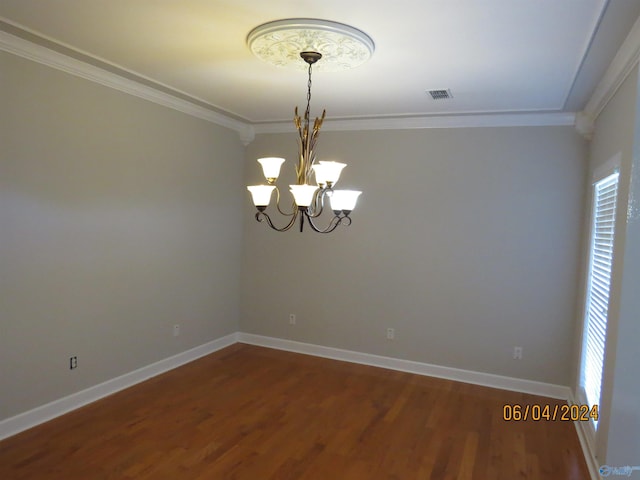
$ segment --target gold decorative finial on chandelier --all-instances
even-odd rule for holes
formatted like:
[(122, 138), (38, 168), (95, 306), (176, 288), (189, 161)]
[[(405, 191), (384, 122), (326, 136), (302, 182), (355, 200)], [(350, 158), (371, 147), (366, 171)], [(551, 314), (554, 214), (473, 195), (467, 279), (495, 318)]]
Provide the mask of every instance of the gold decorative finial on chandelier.
[[(352, 27), (334, 22), (306, 19), (293, 19), (272, 22), (256, 27), (248, 36), (247, 40), (252, 52), (265, 61), (278, 65), (285, 66), (291, 63), (294, 51), (308, 66), (307, 103), (304, 116), (300, 117), (296, 106), (294, 116), (294, 123), (298, 133), (298, 162), (296, 166), (296, 184), (289, 187), (294, 199), (291, 212), (284, 212), (280, 204), (280, 191), (275, 184), (285, 159), (277, 157), (259, 158), (267, 184), (248, 187), (257, 210), (255, 217), (261, 223), (264, 219), (273, 230), (284, 231), (291, 229), (298, 219), (301, 233), (306, 219), (313, 231), (320, 233), (328, 233), (334, 231), (337, 225), (351, 225), (350, 215), (362, 191), (334, 189), (342, 170), (347, 164), (331, 161), (316, 161), (316, 142), (325, 117), (325, 111), (310, 124), (310, 107), (313, 66), (322, 59), (327, 61), (327, 70), (352, 68), (366, 61), (374, 51), (373, 41), (364, 33)], [(276, 207), (279, 213), (290, 218), (287, 224), (281, 227), (276, 226), (266, 211), (274, 189), (276, 193)], [(334, 216), (326, 227), (319, 227), (315, 221), (323, 213), (327, 198)], [(309, 184), (313, 172), (316, 185)], [(327, 53), (319, 53), (320, 45)]]

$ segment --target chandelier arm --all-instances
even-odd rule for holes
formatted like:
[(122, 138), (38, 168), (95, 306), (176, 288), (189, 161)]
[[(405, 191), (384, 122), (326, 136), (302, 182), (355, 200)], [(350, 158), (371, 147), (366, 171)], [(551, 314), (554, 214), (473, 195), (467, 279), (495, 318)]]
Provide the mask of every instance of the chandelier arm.
[(274, 230), (280, 232), (284, 232), (290, 230), (295, 223), (297, 217), (298, 211), (296, 210), (288, 224), (281, 228), (276, 227), (273, 223), (270, 217), (266, 212), (262, 211), (256, 212), (255, 218), (259, 223), (266, 219), (267, 224)]
[(276, 195), (276, 207), (280, 214), (281, 214), (285, 216), (295, 216), (297, 212), (297, 208), (296, 207), (295, 202), (293, 202), (292, 207), (292, 212), (290, 213), (285, 212), (281, 209), (280, 204), (280, 193), (279, 189), (276, 185), (275, 187)]
[(330, 233), (334, 231), (339, 225), (343, 224), (347, 226), (351, 224), (351, 219), (347, 216), (343, 216), (335, 215), (332, 219), (328, 226), (324, 229), (319, 228), (313, 221), (313, 218), (306, 214), (305, 215), (307, 218), (309, 224), (314, 231), (318, 233)]
[(313, 208), (308, 208), (308, 217), (312, 218), (316, 218), (320, 216), (324, 209), (324, 199), (330, 189), (326, 187), (316, 191), (312, 204)]

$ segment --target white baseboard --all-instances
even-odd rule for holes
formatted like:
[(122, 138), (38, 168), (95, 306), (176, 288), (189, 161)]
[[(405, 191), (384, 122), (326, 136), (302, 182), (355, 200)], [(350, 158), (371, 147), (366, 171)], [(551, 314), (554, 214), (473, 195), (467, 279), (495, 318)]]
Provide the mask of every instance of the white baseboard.
[[(246, 333), (237, 332), (136, 370), (10, 418), (0, 421), (0, 440), (11, 436), (112, 394), (238, 342), (321, 357), (458, 381), (467, 383), (567, 400), (571, 401), (572, 397), (569, 387), (447, 367), (347, 350)], [(578, 431), (586, 458), (589, 458), (585, 444)]]
[[(601, 480), (601, 477), (599, 473), (599, 465), (591, 445), (592, 445), (588, 438), (589, 436), (589, 424), (585, 422), (577, 421), (574, 423), (578, 437), (589, 472), (591, 480)], [(570, 391), (569, 402), (570, 404), (574, 404), (578, 403), (572, 391)]]
[(238, 342), (236, 332), (165, 359), (94, 386), (54, 401), (0, 422), (0, 440), (13, 435), (76, 409), (114, 393), (207, 355)]
[(412, 373), (458, 381), (506, 390), (521, 392), (565, 400), (569, 400), (571, 393), (570, 387), (565, 386), (503, 376), (429, 364), (328, 347), (271, 337), (239, 332), (238, 337), (238, 342), (332, 359), (345, 361)]

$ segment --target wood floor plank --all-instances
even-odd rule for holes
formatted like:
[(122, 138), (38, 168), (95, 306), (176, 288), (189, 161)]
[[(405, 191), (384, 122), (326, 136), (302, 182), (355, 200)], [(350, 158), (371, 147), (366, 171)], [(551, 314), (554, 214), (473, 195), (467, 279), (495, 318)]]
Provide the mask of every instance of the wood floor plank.
[(557, 400), (246, 345), (237, 344), (0, 442), (0, 478), (15, 480), (94, 480), (111, 479), (162, 480), (261, 479), (419, 480), (515, 480), (585, 480), (589, 477), (573, 424), (562, 422), (504, 421), (503, 404), (558, 404)]

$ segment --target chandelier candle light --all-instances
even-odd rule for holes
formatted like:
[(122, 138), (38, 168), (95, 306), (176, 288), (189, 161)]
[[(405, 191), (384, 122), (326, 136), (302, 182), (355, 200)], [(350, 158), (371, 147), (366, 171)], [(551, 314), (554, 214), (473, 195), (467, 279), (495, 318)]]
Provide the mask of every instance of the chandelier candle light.
[[(313, 231), (320, 233), (330, 233), (340, 225), (351, 225), (351, 215), (361, 191), (334, 189), (346, 164), (333, 161), (316, 161), (315, 145), (325, 117), (325, 112), (310, 125), (310, 110), (312, 66), (325, 57), (319, 50), (321, 45), (326, 51), (328, 70), (351, 68), (365, 62), (373, 52), (373, 42), (365, 33), (346, 25), (320, 20), (294, 19), (271, 22), (260, 26), (251, 31), (247, 40), (252, 52), (262, 59), (278, 65), (289, 65), (297, 57), (297, 65), (301, 64), (300, 57), (308, 66), (307, 104), (303, 118), (299, 116), (297, 106), (294, 112), (294, 123), (298, 133), (298, 162), (296, 166), (296, 184), (288, 186), (294, 199), (291, 212), (284, 211), (280, 204), (280, 191), (275, 184), (285, 159), (277, 157), (259, 158), (267, 184), (247, 186), (257, 210), (255, 217), (258, 222), (265, 220), (272, 229), (282, 232), (290, 230), (299, 218), (299, 227), (301, 233), (306, 220)], [(276, 191), (276, 207), (279, 213), (289, 218), (288, 224), (278, 228), (266, 211), (274, 190)], [(319, 227), (314, 221), (323, 214), (327, 199), (334, 216), (326, 227)], [(311, 185), (312, 172), (316, 183)]]

